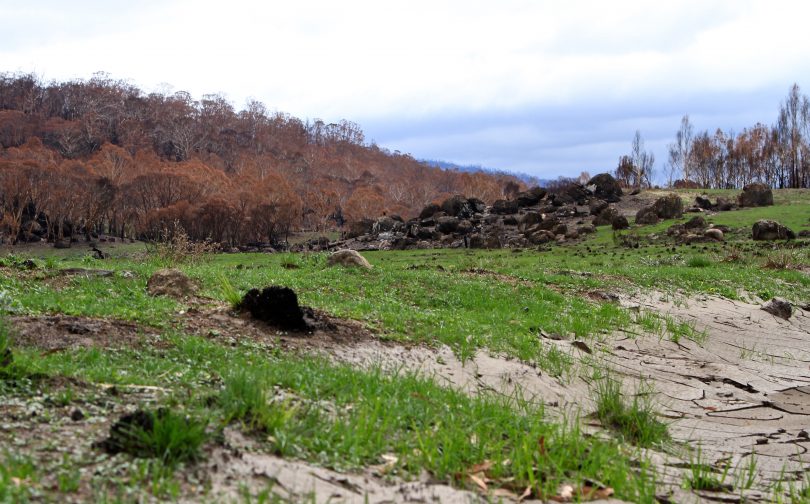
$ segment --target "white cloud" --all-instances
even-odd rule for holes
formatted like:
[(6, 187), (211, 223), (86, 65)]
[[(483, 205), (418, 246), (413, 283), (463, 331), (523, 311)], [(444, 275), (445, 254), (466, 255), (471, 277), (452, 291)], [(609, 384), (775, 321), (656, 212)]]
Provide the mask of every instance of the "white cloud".
[[(4, 70), (35, 71), (47, 79), (86, 78), (100, 69), (151, 92), (164, 82), (197, 95), (222, 91), (240, 108), (248, 97), (259, 99), (270, 107), (304, 117), (347, 118), (363, 123), (402, 122), (429, 124), (438, 117), (460, 115), (475, 121), (496, 114), (506, 117), (526, 110), (556, 108), (575, 110), (625, 108), (637, 100), (654, 109), (671, 101), (685, 104), (682, 112), (697, 114), (695, 97), (728, 93), (738, 97), (774, 88), (786, 90), (793, 81), (810, 86), (810, 33), (803, 26), (810, 13), (810, 4), (786, 1), (684, 1), (652, 4), (640, 1), (437, 1), (304, 0), (296, 2), (185, 0), (124, 4), (96, 1), (71, 2), (47, 1), (21, 3), (0, 0), (0, 17), (9, 28), (0, 33), (0, 60)], [(556, 155), (553, 151), (538, 149), (521, 124), (495, 128), (482, 123), (476, 135), (458, 139), (460, 131), (433, 132), (448, 141), (475, 143), (477, 153), (491, 146), (493, 159), (504, 160), (508, 169), (537, 163), (530, 156)], [(410, 145), (430, 145), (430, 152), (414, 152), (415, 156), (442, 157), (442, 146), (435, 142), (412, 143), (413, 135), (408, 135)], [(575, 127), (584, 135), (606, 127), (586, 118)], [(507, 157), (497, 155), (511, 133), (512, 148), (524, 152)], [(555, 140), (553, 125), (539, 143), (548, 150)], [(386, 144), (398, 139), (369, 134)], [(739, 103), (740, 108), (749, 107), (762, 104)]]

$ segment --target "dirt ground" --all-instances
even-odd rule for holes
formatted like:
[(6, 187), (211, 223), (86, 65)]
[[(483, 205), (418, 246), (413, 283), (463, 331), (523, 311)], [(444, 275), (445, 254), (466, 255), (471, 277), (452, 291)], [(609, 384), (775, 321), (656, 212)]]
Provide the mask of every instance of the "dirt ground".
[[(701, 447), (705, 464), (740, 468), (754, 455), (761, 484), (745, 494), (748, 501), (768, 501), (764, 486), (789, 474), (801, 475), (810, 468), (810, 416), (810, 313), (798, 307), (788, 321), (760, 310), (761, 305), (707, 296), (691, 297), (642, 292), (620, 296), (620, 303), (633, 311), (650, 311), (689, 323), (707, 336), (701, 345), (685, 338), (673, 343), (668, 336), (618, 333), (600, 343), (545, 339), (543, 343), (556, 345), (563, 351), (612, 368), (623, 377), (627, 396), (636, 392), (640, 379), (652, 385), (674, 441), (670, 450), (651, 453), (663, 484), (661, 500), (675, 502), (727, 500), (733, 495), (687, 492), (680, 487), (691, 455), (684, 447)], [(304, 353), (322, 353), (336, 360), (362, 366), (380, 365), (424, 374), (473, 394), (485, 391), (511, 395), (517, 392), (532, 400), (544, 402), (551, 415), (581, 413), (591, 431), (598, 432), (598, 424), (586, 417), (594, 408), (588, 374), (575, 371), (569, 376), (555, 377), (519, 361), (483, 352), (463, 363), (446, 347), (407, 346), (381, 340), (359, 322), (342, 320), (317, 311), (320, 327), (310, 334), (283, 333), (220, 305), (212, 307), (210, 301), (185, 311), (181, 322), (188, 332), (227, 343), (244, 337)], [(187, 478), (185, 485), (192, 488), (198, 479), (209, 479), (214, 494), (226, 499), (238, 496), (244, 485), (258, 491), (273, 482), (274, 491), (285, 497), (303, 498), (313, 492), (325, 502), (486, 502), (480, 495), (434, 482), (425, 477), (413, 482), (397, 482), (380, 476), (378, 467), (354, 474), (344, 474), (250, 450), (252, 442), (237, 430), (226, 430), (225, 443), (209, 447), (207, 460), (196, 469), (199, 475)], [(82, 398), (78, 407), (63, 407), (50, 396), (35, 396), (36, 400), (11, 400), (0, 406), (0, 441), (44, 449), (60, 438), (57, 444), (87, 464), (121, 464), (121, 459), (92, 459), (90, 444), (101, 437), (113, 420), (142, 404), (155, 403), (164, 391), (148, 387), (113, 389), (99, 385), (74, 384)], [(162, 344), (156, 330), (126, 322), (57, 315), (38, 317), (13, 317), (21, 344), (52, 351), (78, 346), (108, 348)]]

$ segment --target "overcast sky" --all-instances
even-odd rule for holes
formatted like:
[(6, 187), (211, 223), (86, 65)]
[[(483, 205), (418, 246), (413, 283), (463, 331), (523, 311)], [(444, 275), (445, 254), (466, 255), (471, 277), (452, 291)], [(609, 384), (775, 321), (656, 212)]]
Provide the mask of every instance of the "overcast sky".
[(549, 1), (333, 0), (259, 1), (147, 0), (120, 2), (109, 0), (40, 1), (0, 0), (0, 71), (34, 72), (46, 81), (87, 78), (99, 70), (129, 81), (145, 91), (185, 90), (197, 98), (206, 93), (222, 93), (240, 110), (250, 97), (264, 102), (270, 109), (331, 122), (344, 118), (360, 123), (370, 141), (414, 156), (523, 172), (546, 178), (614, 170), (619, 156), (628, 152), (634, 131), (640, 130), (661, 171), (681, 116), (688, 113), (697, 128), (738, 131), (757, 122), (774, 123), (780, 102), (794, 82), (810, 92), (810, 2), (796, 1)]

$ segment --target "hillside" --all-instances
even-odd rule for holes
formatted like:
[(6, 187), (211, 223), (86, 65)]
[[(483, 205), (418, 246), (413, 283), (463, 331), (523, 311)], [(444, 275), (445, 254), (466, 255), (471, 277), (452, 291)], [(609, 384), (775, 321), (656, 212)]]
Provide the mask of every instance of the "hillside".
[(220, 95), (206, 95), (197, 101), (187, 93), (147, 94), (131, 84), (98, 74), (89, 80), (43, 83), (30, 74), (0, 74), (0, 202), (5, 240), (32, 239), (69, 240), (71, 235), (107, 233), (121, 237), (153, 238), (176, 219), (193, 238), (233, 244), (249, 242), (275, 242), (292, 229), (330, 230), (348, 221), (389, 213), (411, 218), (427, 203), (461, 192), (491, 202), (522, 184), (507, 174), (456, 172), (432, 167), (405, 154), (388, 151), (366, 141), (360, 126), (349, 121), (327, 124), (320, 120), (305, 121), (280, 112), (273, 112), (255, 100), (239, 111)]

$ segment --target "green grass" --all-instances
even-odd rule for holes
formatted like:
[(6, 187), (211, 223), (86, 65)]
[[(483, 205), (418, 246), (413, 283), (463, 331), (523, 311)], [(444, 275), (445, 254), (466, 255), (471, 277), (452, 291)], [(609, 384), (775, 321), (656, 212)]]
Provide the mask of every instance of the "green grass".
[(604, 427), (612, 429), (626, 440), (640, 447), (647, 447), (658, 446), (670, 439), (666, 424), (658, 420), (653, 400), (651, 387), (641, 384), (629, 404), (622, 394), (622, 383), (617, 379), (608, 375), (597, 381), (595, 389), (596, 407), (596, 416)]
[(391, 473), (413, 478), (426, 469), (438, 480), (464, 485), (464, 476), (469, 468), (486, 460), (493, 462), (488, 478), (522, 487), (531, 486), (538, 495), (553, 495), (562, 481), (595, 479), (615, 488), (617, 493), (631, 499), (647, 498), (654, 492), (647, 473), (642, 474), (629, 462), (618, 442), (584, 437), (577, 421), (558, 423), (549, 421), (542, 408), (520, 399), (486, 394), (475, 397), (437, 386), (431, 381), (409, 373), (390, 374), (378, 369), (361, 371), (315, 359), (305, 359), (274, 364), (261, 364), (242, 370), (227, 378), (217, 402), (225, 422), (237, 420), (269, 441), (272, 451), (287, 457), (305, 458), (336, 469), (351, 469), (380, 463), (384, 454), (393, 455), (397, 461)]
[(730, 491), (733, 487), (725, 482), (728, 476), (730, 466), (726, 463), (720, 473), (704, 462), (702, 455), (702, 449), (699, 445), (694, 456), (690, 456), (689, 469), (689, 473), (685, 476), (684, 487), (696, 490), (704, 490), (718, 492)]
[(40, 479), (40, 475), (37, 470), (35, 461), (29, 457), (15, 454), (5, 450), (0, 455), (0, 502), (27, 502), (33, 499), (37, 494), (35, 487)]

